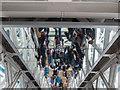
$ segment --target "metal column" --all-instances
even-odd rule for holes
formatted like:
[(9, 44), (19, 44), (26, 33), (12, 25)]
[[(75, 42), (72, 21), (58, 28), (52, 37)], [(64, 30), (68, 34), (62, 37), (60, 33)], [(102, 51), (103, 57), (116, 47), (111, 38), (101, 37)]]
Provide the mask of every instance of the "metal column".
[(110, 29), (107, 29), (105, 28), (104, 41), (104, 45), (103, 49), (105, 49), (107, 46), (109, 42)]
[(113, 89), (114, 88), (114, 84), (116, 73), (116, 68), (117, 68), (116, 64), (113, 64), (110, 68), (110, 72), (109, 79), (110, 85)]
[(109, 90), (110, 86), (102, 72), (99, 73), (99, 74), (101, 77), (104, 83), (108, 89)]
[(16, 75), (14, 80), (10, 86), (7, 88), (14, 88), (14, 87), (22, 73), (20, 70)]
[(102, 54), (102, 49), (99, 47), (94, 43), (91, 45), (97, 50), (99, 54)]

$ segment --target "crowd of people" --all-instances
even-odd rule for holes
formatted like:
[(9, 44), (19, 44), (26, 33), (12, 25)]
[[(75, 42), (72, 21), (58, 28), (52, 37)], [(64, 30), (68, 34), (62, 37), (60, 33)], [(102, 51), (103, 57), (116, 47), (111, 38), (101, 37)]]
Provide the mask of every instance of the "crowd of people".
[[(64, 32), (65, 36), (67, 37), (68, 41), (72, 42), (72, 45), (70, 46), (66, 46), (65, 48), (64, 43), (65, 43), (63, 38), (62, 37), (61, 32), (61, 28), (54, 28), (55, 32), (55, 37), (53, 45), (54, 45), (54, 48), (49, 48), (49, 32), (49, 28), (39, 28), (38, 32), (39, 31), (41, 33), (39, 39), (38, 37), (39, 45), (39, 49), (38, 47), (36, 57), (38, 61), (38, 65), (40, 65), (40, 69), (43, 69), (44, 67), (44, 75), (46, 79), (48, 79), (50, 87), (63, 88), (63, 83), (61, 77), (59, 75), (59, 71), (62, 70), (63, 72), (63, 76), (67, 78), (68, 80), (68, 74), (67, 70), (71, 67), (73, 71), (73, 76), (76, 78), (78, 74), (82, 67), (83, 61), (85, 54), (85, 50), (88, 44), (93, 44), (93, 42), (95, 38), (95, 30), (92, 28), (80, 28), (82, 29), (76, 28), (68, 28), (68, 32)], [(49, 69), (52, 69), (52, 75), (50, 75)]]

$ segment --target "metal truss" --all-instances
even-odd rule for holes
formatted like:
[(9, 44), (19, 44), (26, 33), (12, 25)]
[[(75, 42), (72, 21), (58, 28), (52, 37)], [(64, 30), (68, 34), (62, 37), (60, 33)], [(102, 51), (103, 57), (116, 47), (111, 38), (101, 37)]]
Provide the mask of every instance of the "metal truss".
[[(40, 86), (38, 82), (33, 75), (28, 67), (24, 62), (19, 53), (16, 49), (16, 48), (10, 39), (9, 39), (4, 30), (2, 30), (1, 29), (0, 34), (2, 34), (2, 43), (0, 43), (0, 46), (2, 46), (2, 53), (1, 51), (0, 55), (2, 59), (0, 62), (2, 61), (5, 67), (5, 78), (6, 76), (5, 80), (7, 83), (6, 82), (6, 87), (10, 88), (14, 88), (14, 87), (16, 84), (18, 80), (21, 76), (25, 76), (26, 77), (27, 75), (27, 80), (30, 80), (32, 84), (29, 86), (33, 86), (34, 84), (34, 87), (40, 88)], [(12, 68), (13, 66), (16, 70), (17, 71), (18, 71), (14, 77), (14, 78), (13, 80), (12, 72)]]
[[(113, 84), (115, 80), (116, 72), (115, 72), (117, 64), (118, 64), (118, 61), (120, 61), (120, 53), (119, 46), (115, 46), (119, 44), (120, 40), (120, 30), (119, 30), (111, 42), (109, 44), (108, 41), (109, 35), (106, 34), (108, 33), (106, 30), (105, 35), (107, 35), (108, 36), (103, 39), (108, 39), (104, 42), (104, 46), (106, 47), (102, 52), (102, 48), (101, 50), (96, 44), (93, 45), (94, 49), (94, 51), (97, 50), (101, 55), (97, 62), (93, 65), (91, 65), (90, 60), (88, 58), (88, 50), (85, 51), (86, 55), (87, 71), (84, 71), (82, 68), (82, 71), (85, 77), (83, 80), (78, 83), (79, 85), (77, 86), (84, 88), (84, 87), (88, 87), (95, 88), (93, 87), (93, 83), (96, 79), (96, 89), (98, 86), (98, 76), (99, 78), (100, 76), (107, 88), (114, 88), (114, 84)], [(7, 44), (9, 46), (7, 46), (3, 43), (2, 43), (4, 47), (7, 50), (3, 53), (7, 56), (9, 56), (8, 58), (14, 59), (13, 60), (14, 62), (18, 62), (16, 63), (20, 66), (18, 66), (20, 70), (21, 71), (17, 73), (14, 80), (12, 80), (11, 75), (11, 64), (6, 60), (7, 58), (5, 57), (5, 60), (6, 74), (8, 84), (7, 87), (12, 87), (10, 88), (14, 87), (17, 81), (23, 72), (29, 77), (30, 81), (34, 83), (37, 87), (40, 87), (39, 83), (36, 80), (29, 69), (27, 67), (20, 56), (16, 49), (3, 30), (3, 33), (2, 31), (3, 36), (3, 40), (8, 41)], [(108, 69), (109, 67), (110, 69), (109, 81), (107, 81), (106, 77), (104, 75), (104, 71)], [(17, 60), (13, 58), (18, 57), (19, 61), (16, 61)], [(77, 80), (76, 83), (77, 85)], [(94, 53), (93, 55), (95, 55)], [(94, 64), (94, 61), (93, 62)]]
[[(108, 90), (111, 88), (115, 88), (114, 84), (115, 80), (116, 74), (117, 65), (119, 65), (120, 55), (120, 49), (119, 45), (120, 39), (120, 30), (118, 30), (115, 36), (112, 40), (112, 41), (108, 43), (109, 39), (108, 41), (109, 37), (109, 30), (107, 31), (106, 29), (105, 35), (108, 35), (103, 39), (105, 40), (104, 45), (104, 49), (103, 51), (97, 47), (96, 49), (96, 46), (93, 46), (101, 55), (99, 59), (90, 70), (86, 75), (85, 73), (85, 78), (80, 82), (79, 87), (82, 88), (90, 88), (90, 87), (96, 90), (97, 90), (98, 86), (98, 81), (99, 81), (98, 79), (100, 76)], [(109, 75), (108, 81), (104, 75), (104, 72), (109, 68), (110, 68)], [(96, 85), (97, 86), (93, 87), (93, 83), (96, 79)], [(88, 64), (87, 67), (89, 67), (92, 65)], [(87, 60), (88, 62), (89, 64), (89, 60)]]
[(16, 75), (15, 78), (11, 84), (11, 85), (8, 86), (8, 88), (14, 88), (14, 87), (22, 73), (20, 70)]

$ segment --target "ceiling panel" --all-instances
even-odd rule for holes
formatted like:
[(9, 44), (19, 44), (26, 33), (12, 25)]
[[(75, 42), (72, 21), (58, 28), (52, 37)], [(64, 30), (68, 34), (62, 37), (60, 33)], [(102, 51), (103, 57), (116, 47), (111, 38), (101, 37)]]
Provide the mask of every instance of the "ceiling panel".
[(109, 2), (103, 3), (104, 2), (99, 3), (95, 2), (81, 2), (77, 3), (67, 2), (35, 2), (37, 1), (31, 2), (26, 2), (22, 1), (24, 2), (3, 2), (2, 5), (3, 5), (2, 10), (3, 11), (2, 13), (3, 17), (32, 17), (49, 18), (117, 18), (118, 16), (118, 3), (113, 3)]

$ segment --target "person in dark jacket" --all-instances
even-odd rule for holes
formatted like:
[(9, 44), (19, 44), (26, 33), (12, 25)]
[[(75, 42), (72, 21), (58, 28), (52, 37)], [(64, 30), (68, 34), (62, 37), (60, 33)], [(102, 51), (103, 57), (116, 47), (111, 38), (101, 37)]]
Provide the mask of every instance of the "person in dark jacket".
[(64, 89), (63, 88), (63, 83), (61, 78), (59, 86), (60, 90)]
[(71, 41), (73, 40), (71, 39), (73, 34), (73, 31), (76, 29), (72, 28), (68, 28), (68, 32), (65, 32), (65, 34), (68, 40)]
[(55, 79), (58, 74), (57, 70), (54, 66), (53, 75), (53, 76)]
[(42, 67), (44, 68), (46, 65), (46, 54), (45, 56), (46, 45), (44, 45), (44, 46), (40, 48), (40, 57), (42, 54)]
[(95, 29), (94, 28), (90, 29), (92, 28), (88, 28), (85, 30), (85, 34), (86, 38), (90, 41), (87, 43), (92, 44), (93, 44), (93, 40), (95, 39)]
[(43, 29), (41, 32), (41, 36), (42, 37), (38, 38), (38, 41), (41, 46), (39, 47), (43, 47), (44, 42), (46, 38), (46, 31), (45, 33)]
[(52, 75), (51, 80), (51, 87), (53, 88), (55, 84), (55, 79)]

